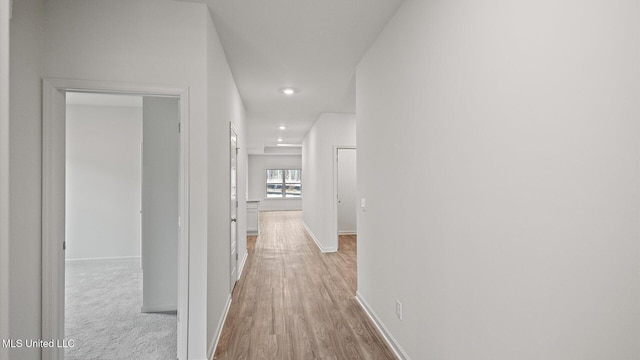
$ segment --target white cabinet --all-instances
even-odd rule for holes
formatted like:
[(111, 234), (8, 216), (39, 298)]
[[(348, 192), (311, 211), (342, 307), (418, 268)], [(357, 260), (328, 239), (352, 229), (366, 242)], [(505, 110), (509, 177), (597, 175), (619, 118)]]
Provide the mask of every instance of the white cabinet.
[(259, 209), (260, 201), (256, 200), (248, 200), (247, 203), (247, 235), (259, 235), (259, 230), (260, 226), (259, 219)]

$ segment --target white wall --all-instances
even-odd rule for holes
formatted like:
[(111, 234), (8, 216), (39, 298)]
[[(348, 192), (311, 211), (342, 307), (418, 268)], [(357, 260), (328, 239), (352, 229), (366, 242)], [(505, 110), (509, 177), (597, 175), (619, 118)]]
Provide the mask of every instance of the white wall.
[(179, 219), (180, 137), (177, 126), (180, 121), (180, 100), (175, 98), (145, 96), (143, 100), (142, 153), (142, 210), (141, 217), (143, 288), (142, 312), (157, 312), (177, 310), (178, 288)]
[[(211, 210), (208, 214), (208, 250), (205, 254), (208, 259), (207, 277), (208, 283), (208, 311), (207, 330), (208, 358), (212, 357), (215, 345), (222, 327), (224, 313), (230, 301), (230, 225), (230, 123), (234, 124), (238, 134), (237, 184), (247, 184), (247, 165), (245, 111), (211, 17), (207, 15), (206, 24), (207, 64), (207, 80), (209, 119), (207, 135), (208, 145), (208, 175), (209, 191), (206, 199)], [(246, 186), (237, 186), (238, 205), (237, 246), (240, 267), (246, 257)]]
[(357, 149), (342, 148), (337, 150), (337, 157), (338, 161), (337, 166), (337, 196), (338, 200), (337, 209), (337, 219), (338, 233), (349, 234), (355, 234), (357, 231), (357, 211), (359, 207), (357, 203), (357, 186), (356, 182), (357, 164)]
[[(9, 294), (10, 290), (9, 283), (9, 198), (9, 120), (9, 56), (9, 52), (10, 4), (8, 0), (0, 0), (0, 76), (2, 80), (0, 84), (0, 338), (9, 338)], [(8, 358), (8, 348), (0, 348), (0, 359)]]
[(66, 253), (66, 259), (80, 259), (126, 257), (140, 257), (141, 164), (140, 149), (142, 138), (142, 107), (134, 107), (74, 105), (68, 104), (66, 110)]
[[(10, 69), (10, 171), (9, 228), (10, 274), (10, 337), (14, 339), (36, 339), (40, 337), (41, 323), (41, 146), (42, 129), (41, 106), (41, 46), (43, 39), (43, 0), (38, 0), (13, 1), (13, 16), (11, 20)], [(40, 359), (40, 348), (21, 348), (10, 350), (12, 359)]]
[[(358, 213), (358, 291), (411, 359), (640, 359), (640, 161), (640, 111), (639, 4), (635, 1), (613, 2), (544, 0), (532, 2), (501, 0), (488, 2), (425, 0), (406, 0), (361, 61), (357, 71), (358, 195), (367, 199), (368, 211)], [(394, 300), (403, 301), (404, 320), (396, 319)], [(390, 191), (402, 179), (407, 192)]]
[[(44, 74), (49, 77), (107, 81), (175, 87), (184, 86), (189, 87), (189, 164), (190, 168), (189, 221), (190, 244), (189, 287), (189, 359), (205, 359), (210, 340), (214, 336), (208, 333), (208, 326), (221, 318), (229, 291), (228, 278), (229, 266), (226, 251), (228, 247), (228, 223), (223, 219), (228, 213), (228, 148), (227, 144), (228, 122), (233, 121), (243, 125), (244, 111), (221, 48), (209, 46), (218, 39), (213, 31), (207, 5), (166, 0), (114, 0), (105, 2), (78, 0), (48, 0), (46, 6), (44, 53)], [(38, 214), (39, 202), (30, 210)], [(241, 201), (239, 213), (245, 212)], [(239, 226), (247, 223), (243, 218)], [(224, 256), (219, 263), (217, 256)], [(40, 168), (39, 158), (35, 165)], [(32, 263), (28, 266), (40, 266)]]
[(343, 145), (356, 146), (355, 119), (354, 114), (339, 114), (327, 113), (320, 116), (303, 141), (302, 156), (303, 197), (302, 201), (303, 215), (303, 221), (322, 251), (328, 252), (337, 250), (337, 230), (335, 226), (337, 215), (334, 209), (334, 179), (333, 168), (334, 146)]
[[(266, 199), (266, 170), (271, 169), (302, 169), (302, 160), (301, 155), (249, 155), (249, 168), (248, 179), (249, 189), (248, 196), (249, 200), (260, 200), (260, 211), (271, 211), (298, 210), (302, 210), (302, 200), (289, 198), (279, 199)], [(302, 196), (304, 197), (305, 187), (304, 182), (302, 185)]]

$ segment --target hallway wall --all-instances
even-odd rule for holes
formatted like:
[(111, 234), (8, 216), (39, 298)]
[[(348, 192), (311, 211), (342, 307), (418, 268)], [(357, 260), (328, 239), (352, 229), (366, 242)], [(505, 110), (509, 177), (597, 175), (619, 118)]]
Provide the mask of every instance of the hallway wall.
[[(208, 114), (207, 142), (209, 190), (207, 196), (209, 211), (207, 219), (208, 226), (207, 249), (207, 359), (210, 359), (217, 339), (222, 329), (226, 307), (230, 304), (230, 250), (230, 226), (231, 222), (230, 203), (230, 124), (234, 125), (238, 135), (237, 176), (237, 184), (247, 184), (247, 164), (245, 110), (211, 17), (207, 9), (206, 30)], [(246, 186), (237, 186), (238, 209), (237, 214), (237, 250), (239, 267), (246, 254)]]
[[(357, 69), (358, 196), (367, 199), (368, 209), (358, 214), (358, 293), (410, 359), (640, 359), (640, 200), (640, 106), (640, 42), (640, 10), (638, 1), (488, 1), (406, 0), (364, 57)], [(395, 299), (403, 303), (403, 320), (396, 318)]]
[(182, 3), (165, 0), (156, 1), (144, 0), (118, 0), (103, 2), (88, 2), (81, 0), (48, 0), (45, 5), (44, 75), (48, 77), (148, 84), (161, 84), (167, 86), (189, 86), (190, 94), (190, 192), (190, 277), (189, 352), (194, 358), (206, 358), (206, 297), (207, 201), (207, 141), (206, 34), (206, 20), (208, 12), (205, 4)]
[[(23, 0), (13, 2), (13, 12), (10, 27), (10, 166), (9, 211), (10, 232), (9, 236), (10, 290), (9, 296), (10, 310), (10, 337), (14, 339), (36, 339), (40, 337), (41, 322), (41, 186), (42, 131), (41, 102), (42, 51), (44, 12), (43, 0)], [(40, 348), (14, 348), (9, 351), (12, 359), (29, 360), (40, 359)]]
[[(9, 65), (10, 17), (9, 10), (11, 5), (9, 0), (0, 0), (0, 78), (6, 79), (0, 83), (0, 338), (9, 338), (9, 256), (9, 204), (10, 200), (9, 191), (9, 148), (10, 144), (9, 127), (10, 118), (9, 101), (10, 76)], [(8, 348), (0, 349), (0, 358), (8, 358)]]
[(339, 145), (356, 146), (356, 135), (355, 114), (343, 114), (327, 113), (320, 116), (304, 139), (302, 151), (302, 170), (303, 196), (302, 202), (303, 216), (303, 222), (322, 251), (329, 252), (337, 251), (338, 247), (337, 229), (333, 235), (335, 221), (338, 215), (334, 211), (334, 194), (333, 190), (334, 182), (333, 162), (334, 146)]
[[(121, 0), (89, 2), (82, 0), (50, 0), (46, 2), (43, 74), (48, 77), (106, 81), (123, 83), (154, 84), (160, 87), (189, 87), (189, 162), (190, 168), (189, 219), (190, 249), (189, 290), (189, 359), (205, 359), (215, 330), (208, 329), (224, 315), (224, 304), (229, 296), (228, 273), (229, 259), (207, 258), (212, 252), (219, 256), (229, 250), (228, 221), (228, 146), (228, 141), (229, 121), (235, 122), (244, 132), (244, 109), (220, 46), (215, 44), (218, 36), (212, 31), (210, 14), (206, 5), (168, 0)], [(243, 233), (246, 220), (239, 219), (239, 234)], [(240, 158), (240, 170), (247, 161)], [(241, 200), (239, 207), (245, 206)]]

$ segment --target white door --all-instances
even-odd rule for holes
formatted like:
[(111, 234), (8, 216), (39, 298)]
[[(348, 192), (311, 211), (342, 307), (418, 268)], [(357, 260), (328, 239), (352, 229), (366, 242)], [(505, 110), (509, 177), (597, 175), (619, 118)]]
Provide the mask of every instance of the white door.
[(237, 134), (233, 126), (231, 126), (230, 133), (230, 215), (230, 265), (230, 288), (232, 292), (237, 280), (238, 259), (237, 246), (237, 206), (238, 208), (237, 192)]
[(338, 234), (356, 234), (356, 228), (357, 207), (356, 192), (356, 149), (337, 148), (338, 165), (337, 170), (338, 174), (337, 178), (338, 188)]
[(143, 97), (143, 141), (142, 172), (142, 227), (143, 312), (160, 312), (177, 310), (178, 278), (178, 264), (179, 228), (178, 224), (179, 210), (179, 166), (180, 142), (178, 124), (180, 120), (180, 100), (176, 98), (162, 97)]

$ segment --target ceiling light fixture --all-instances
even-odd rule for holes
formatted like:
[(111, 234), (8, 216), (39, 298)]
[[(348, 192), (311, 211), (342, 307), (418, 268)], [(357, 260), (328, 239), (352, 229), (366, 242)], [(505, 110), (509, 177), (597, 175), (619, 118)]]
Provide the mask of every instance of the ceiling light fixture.
[(278, 142), (282, 142), (284, 140), (282, 138), (278, 138), (277, 140)]
[(277, 144), (278, 147), (302, 147), (302, 144)]
[(280, 126), (279, 127), (280, 130), (285, 130), (286, 128), (286, 126), (282, 125)]
[(298, 90), (293, 88), (287, 87), (283, 88), (281, 88), (280, 91), (284, 94), (288, 96), (294, 95), (295, 94), (299, 92)]

